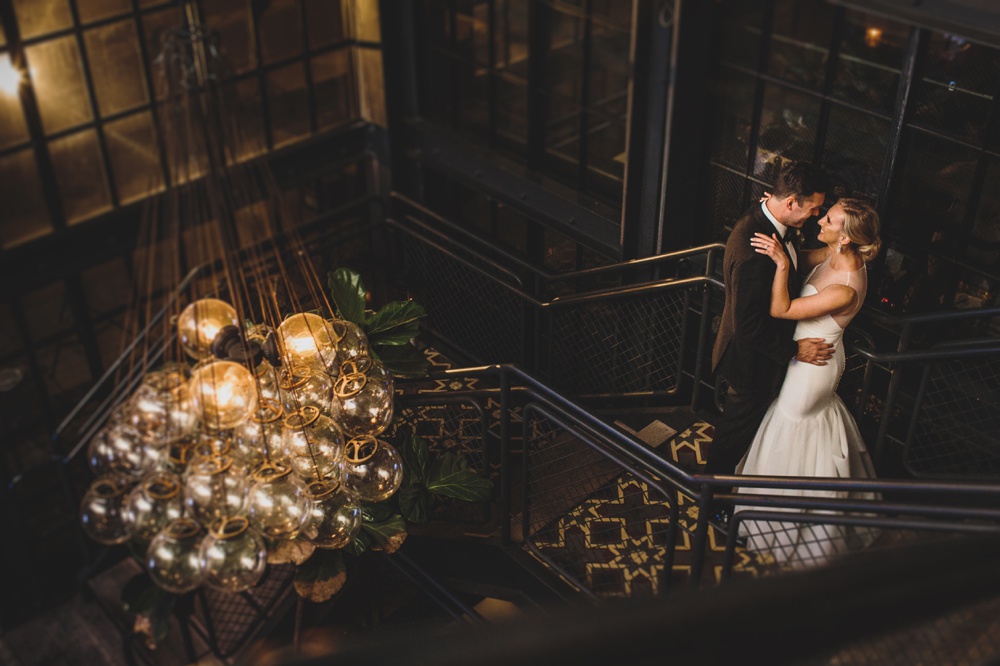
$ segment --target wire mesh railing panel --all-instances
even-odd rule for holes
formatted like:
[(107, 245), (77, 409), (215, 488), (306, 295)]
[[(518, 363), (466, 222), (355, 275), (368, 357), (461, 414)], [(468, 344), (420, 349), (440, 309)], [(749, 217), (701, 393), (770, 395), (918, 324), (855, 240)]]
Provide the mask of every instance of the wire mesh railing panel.
[(244, 647), (272, 620), (291, 608), (291, 585), (296, 567), (289, 565), (271, 565), (258, 585), (245, 592), (238, 594), (224, 592), (204, 587), (196, 626), (216, 655), (224, 658), (233, 656)]
[(658, 594), (670, 584), (674, 531), (670, 526), (672, 508), (669, 495), (626, 469), (541, 413), (526, 409), (526, 458), (523, 538), (530, 551), (575, 585), (602, 598), (644, 597)]
[(686, 312), (685, 292), (678, 290), (552, 309), (548, 354), (541, 355), (549, 360), (548, 379), (555, 388), (575, 394), (652, 392), (669, 392), (677, 388), (682, 357)]
[(1000, 359), (994, 357), (959, 359), (935, 363), (929, 367), (923, 400), (918, 403), (914, 433), (906, 448), (904, 460), (911, 472), (919, 476), (939, 476), (1000, 477)]
[(809, 511), (806, 517), (801, 510), (785, 509), (770, 509), (764, 512), (737, 513), (737, 527), (738, 541), (758, 564), (760, 573), (770, 575), (822, 566), (876, 551), (900, 548), (916, 544), (951, 539), (960, 533), (958, 526), (952, 531), (943, 531), (939, 528), (929, 528), (914, 520), (902, 520), (892, 517), (824, 511)]
[(524, 320), (523, 307), (518, 297), (497, 280), (487, 277), (454, 258), (414, 238), (405, 242), (407, 267), (420, 290), (419, 298), (428, 313), (428, 324), (432, 331), (450, 345), (477, 361), (490, 363), (523, 362), (523, 341)]
[[(395, 418), (392, 425), (387, 431), (385, 438), (401, 446), (412, 435), (417, 435), (424, 441), (433, 457), (451, 453), (464, 457), (473, 471), (496, 480), (499, 476), (499, 453), (487, 451), (486, 425), (484, 411), (479, 404), (470, 398), (424, 399), (403, 395), (397, 399)], [(441, 498), (432, 518), (462, 522), (480, 522), (489, 519), (489, 503), (473, 503)]]
[(797, 663), (803, 666), (816, 666), (834, 664), (851, 664), (857, 666), (910, 666), (914, 664), (933, 664), (937, 666), (978, 666), (982, 664), (997, 663), (1000, 658), (1000, 597), (995, 597), (903, 628), (860, 640), (849, 641), (835, 650)]

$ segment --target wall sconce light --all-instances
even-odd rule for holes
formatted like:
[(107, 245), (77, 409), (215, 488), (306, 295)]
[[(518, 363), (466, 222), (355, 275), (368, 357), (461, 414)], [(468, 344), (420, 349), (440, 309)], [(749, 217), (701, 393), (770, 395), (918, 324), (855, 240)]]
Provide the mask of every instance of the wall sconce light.
[(877, 47), (881, 42), (883, 31), (881, 28), (874, 27), (870, 27), (866, 30), (865, 37), (865, 41), (866, 45), (872, 48)]

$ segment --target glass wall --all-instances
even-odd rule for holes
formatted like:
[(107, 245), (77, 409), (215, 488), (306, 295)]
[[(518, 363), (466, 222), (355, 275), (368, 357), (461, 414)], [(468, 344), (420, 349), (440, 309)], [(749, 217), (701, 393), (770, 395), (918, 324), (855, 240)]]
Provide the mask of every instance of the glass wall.
[(1000, 51), (951, 34), (920, 29), (899, 22), (815, 0), (729, 0), (720, 4), (713, 70), (704, 195), (710, 206), (710, 239), (724, 240), (736, 219), (771, 184), (780, 166), (788, 160), (808, 160), (824, 165), (837, 183), (829, 204), (839, 196), (859, 196), (876, 203), (882, 215), (886, 248), (877, 301), (888, 311), (909, 312), (994, 304), (1000, 267), (1000, 213), (996, 95), (1000, 90)]
[[(155, 100), (162, 94), (156, 61), (164, 32), (182, 26), (185, 12), (176, 0), (4, 0), (9, 10), (0, 47), (0, 197), (5, 203), (0, 232), (0, 245), (7, 249), (107, 213), (162, 189), (170, 171), (159, 150)], [(280, 148), (359, 118), (352, 45), (346, 6), (338, 0), (274, 0), (265, 4), (240, 0), (206, 0), (197, 4), (204, 25), (218, 34), (217, 45), (232, 65), (235, 111), (266, 151)]]
[(579, 202), (603, 214), (620, 215), (625, 167), (627, 108), (630, 70), (629, 59), (633, 3), (607, 0), (522, 2), (506, 0), (424, 0), (419, 6), (416, 29), (418, 57), (419, 96), (422, 114), (439, 128), (455, 133), (576, 191), (588, 193)]

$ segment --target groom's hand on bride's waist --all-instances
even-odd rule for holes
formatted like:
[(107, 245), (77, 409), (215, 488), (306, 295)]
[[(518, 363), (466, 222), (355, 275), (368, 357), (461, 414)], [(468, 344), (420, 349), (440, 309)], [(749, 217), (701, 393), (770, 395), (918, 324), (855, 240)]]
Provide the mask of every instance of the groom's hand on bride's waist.
[(826, 365), (828, 360), (832, 358), (834, 350), (834, 346), (826, 342), (824, 338), (804, 338), (796, 341), (798, 345), (798, 351), (795, 357), (797, 361), (818, 365)]

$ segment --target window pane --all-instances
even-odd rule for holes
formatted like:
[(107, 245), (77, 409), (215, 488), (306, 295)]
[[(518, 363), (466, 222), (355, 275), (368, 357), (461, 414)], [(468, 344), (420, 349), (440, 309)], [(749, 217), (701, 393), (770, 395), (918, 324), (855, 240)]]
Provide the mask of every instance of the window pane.
[(729, 4), (722, 23), (720, 44), (722, 61), (751, 68), (756, 69), (760, 55), (760, 41), (764, 16), (765, 0), (742, 0)]
[(295, 64), (269, 72), (266, 77), (266, 90), (272, 133), (273, 146), (277, 148), (310, 134), (309, 105), (303, 62)]
[(0, 201), (4, 201), (4, 209), (0, 226), (0, 241), (5, 249), (36, 237), (50, 232), (52, 228), (44, 201), (33, 150), (24, 150), (0, 158)]
[(830, 112), (823, 158), (823, 165), (833, 176), (836, 187), (843, 188), (843, 196), (859, 196), (874, 200), (878, 194), (881, 173), (887, 148), (890, 125), (888, 120), (853, 110), (834, 105)]
[(982, 144), (1000, 71), (1000, 51), (976, 44), (954, 35), (932, 33), (928, 50), (926, 72), (914, 86), (914, 122), (968, 141)]
[(266, 145), (263, 127), (260, 87), (257, 78), (250, 78), (231, 84), (226, 97), (230, 112), (230, 116), (233, 120), (232, 126), (238, 147), (238, 160), (244, 160), (266, 152)]
[(69, 5), (67, 0), (13, 0), (14, 8), (20, 33), (22, 39), (28, 39), (71, 27), (73, 23)]
[[(26, 141), (30, 138), (24, 116), (19, 93), (12, 94), (5, 92), (0, 92), (0, 150)], [(11, 63), (8, 54), (0, 54), (0, 66), (9, 67)]]
[(227, 58), (230, 65), (237, 74), (249, 71), (256, 67), (256, 57), (254, 52), (250, 18), (247, 10), (250, 4), (244, 0), (215, 0), (204, 5), (203, 21), (207, 27), (217, 32), (221, 51)]
[(99, 150), (96, 133), (93, 129), (85, 131), (50, 142), (49, 148), (67, 222), (71, 224), (84, 220), (96, 214), (111, 209), (111, 204), (106, 177)]
[(978, 206), (967, 249), (968, 255), (981, 265), (994, 267), (1000, 256), (1000, 161), (993, 159), (989, 162), (983, 190)]
[(353, 119), (353, 91), (350, 70), (350, 62), (347, 49), (341, 49), (312, 58), (311, 62), (314, 97), (316, 101), (318, 126), (322, 129), (340, 124)]
[(258, 14), (256, 23), (261, 47), (261, 56), (264, 64), (270, 64), (302, 54), (303, 48), (301, 14), (298, 0), (273, 0), (266, 5), (266, 9)]
[(49, 134), (90, 121), (92, 117), (87, 90), (76, 40), (71, 36), (31, 46), (25, 49), (31, 77), (45, 132)]
[(772, 38), (767, 69), (772, 74), (800, 85), (817, 89), (821, 87), (824, 81), (835, 8), (822, 0), (775, 0)]
[(103, 19), (128, 12), (131, 9), (129, 0), (76, 0), (77, 8), (81, 22), (86, 23)]
[(789, 160), (812, 160), (814, 151), (816, 125), (819, 114), (819, 100), (810, 95), (790, 90), (778, 85), (768, 84), (765, 89), (753, 175), (773, 183), (781, 166)]
[(711, 102), (706, 110), (712, 116), (708, 125), (711, 129), (708, 134), (711, 145), (710, 154), (712, 159), (741, 170), (746, 169), (748, 154), (748, 146), (752, 126), (753, 106), (756, 82), (755, 78), (739, 72), (723, 68), (716, 80), (710, 86)]
[(304, 0), (304, 4), (309, 48), (316, 49), (339, 42), (345, 38), (343, 24), (341, 4), (340, 0)]
[(841, 47), (832, 93), (842, 99), (888, 114), (893, 114), (900, 72), (906, 52), (910, 29), (906, 26), (883, 18), (854, 11), (847, 11), (844, 40)]
[(931, 243), (954, 242), (964, 220), (977, 158), (976, 151), (918, 131), (910, 130), (904, 144), (904, 170), (897, 200), (897, 209), (890, 221), (890, 228), (922, 247)]
[(125, 204), (139, 199), (162, 188), (162, 176), (156, 137), (150, 112), (146, 111), (105, 124), (104, 133), (112, 171), (120, 203)]
[(100, 113), (105, 117), (149, 102), (134, 23), (130, 19), (106, 26), (85, 32), (86, 48), (90, 59), (91, 73)]
[(167, 10), (149, 14), (143, 17), (142, 24), (147, 60), (146, 65), (153, 80), (153, 87), (158, 101), (166, 96), (166, 83), (161, 74), (161, 67), (155, 62), (162, 49), (164, 40), (171, 30), (176, 29), (181, 25), (183, 20), (180, 10), (175, 7)]

